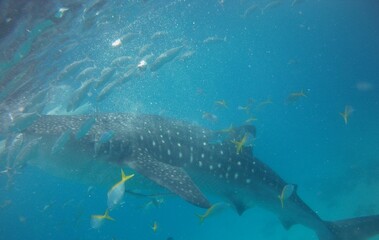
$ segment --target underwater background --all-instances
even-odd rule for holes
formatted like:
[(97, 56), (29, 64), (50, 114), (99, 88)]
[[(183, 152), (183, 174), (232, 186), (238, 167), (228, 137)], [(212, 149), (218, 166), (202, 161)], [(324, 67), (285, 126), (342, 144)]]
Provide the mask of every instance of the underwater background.
[[(358, 1), (354, 0), (248, 0), (104, 1), (51, 1), (1, 0), (0, 5), (0, 106), (2, 126), (12, 114), (36, 111), (43, 114), (79, 114), (101, 112), (129, 112), (157, 114), (187, 121), (215, 130), (251, 123), (256, 126), (257, 136), (254, 142), (254, 155), (273, 169), (287, 182), (297, 184), (299, 196), (323, 219), (332, 220), (379, 214), (379, 2), (375, 0)], [(9, 164), (3, 156), (0, 163), (0, 239), (242, 239), (289, 240), (318, 239), (313, 231), (297, 224), (287, 232), (273, 213), (254, 207), (240, 216), (232, 209), (226, 209), (208, 218), (201, 225), (196, 215), (205, 212), (176, 197), (168, 197), (156, 206), (150, 200), (126, 194), (123, 205), (110, 214), (117, 221), (108, 221), (98, 229), (92, 229), (90, 223), (92, 214), (102, 214), (106, 206), (107, 188), (88, 185), (56, 177), (27, 164), (13, 173), (6, 170)], [(80, 96), (76, 95), (88, 79), (99, 79), (103, 70), (109, 67), (114, 71), (113, 76), (101, 87), (91, 86)], [(154, 65), (154, 60), (169, 49), (179, 51), (161, 65)], [(98, 97), (105, 85), (111, 89), (102, 98)], [(155, 221), (159, 225), (156, 233), (151, 229)], [(110, 85), (114, 79), (124, 79), (118, 84)], [(0, 136), (3, 152), (5, 136)]]

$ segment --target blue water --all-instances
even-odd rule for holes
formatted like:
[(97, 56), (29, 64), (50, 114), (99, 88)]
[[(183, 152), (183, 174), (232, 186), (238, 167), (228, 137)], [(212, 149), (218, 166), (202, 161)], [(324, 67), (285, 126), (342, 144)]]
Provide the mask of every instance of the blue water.
[[(55, 81), (66, 65), (89, 56), (99, 71), (110, 64), (114, 58), (126, 55), (135, 57), (138, 64), (138, 51), (143, 45), (152, 43), (150, 50), (154, 59), (170, 48), (184, 46), (182, 52), (195, 51), (189, 59), (180, 62), (180, 55), (156, 71), (142, 70), (128, 82), (117, 88), (103, 101), (97, 102), (95, 96), (98, 92), (92, 89), (84, 101), (92, 105), (85, 112), (130, 112), (158, 114), (194, 122), (208, 128), (219, 129), (241, 125), (250, 117), (238, 107), (252, 103), (251, 115), (256, 117), (257, 138), (254, 142), (254, 155), (271, 167), (288, 182), (298, 184), (298, 195), (325, 220), (334, 220), (369, 215), (379, 214), (379, 140), (379, 14), (379, 3), (374, 0), (359, 1), (353, 0), (339, 1), (283, 0), (274, 6), (261, 11), (270, 1), (230, 1), (190, 1), (70, 1), (38, 2), (2, 0), (0, 4), (0, 98), (3, 115), (20, 110), (37, 91), (52, 86), (44, 100), (44, 114), (61, 105), (66, 105), (71, 93), (81, 85), (74, 78), (81, 70), (73, 71), (61, 81)], [(176, 197), (167, 197), (159, 207), (144, 208), (148, 200), (126, 195), (124, 204), (110, 214), (116, 221), (107, 221), (100, 229), (91, 229), (90, 218), (91, 214), (103, 214), (106, 204), (107, 188), (91, 186), (56, 177), (35, 167), (27, 165), (16, 174), (8, 175), (4, 172), (0, 176), (0, 239), (166, 239), (171, 236), (174, 240), (201, 239), (254, 239), (277, 240), (318, 239), (313, 231), (297, 224), (287, 232), (274, 214), (259, 208), (251, 208), (240, 217), (231, 208), (207, 219), (202, 225), (194, 214), (205, 212)], [(129, 32), (138, 33), (137, 38), (112, 49), (112, 42)], [(346, 125), (340, 114), (346, 106), (354, 108)], [(287, 101), (289, 95), (301, 91), (308, 95), (293, 102)], [(243, 18), (245, 10), (256, 3), (259, 7)], [(159, 30), (166, 34), (155, 41), (149, 38)], [(217, 121), (210, 121), (202, 117), (206, 113), (217, 115)], [(223, 39), (214, 43), (203, 43), (209, 36)], [(224, 108), (215, 105), (216, 100), (226, 100), (228, 107)], [(60, 19), (56, 14), (63, 7), (69, 8)], [(159, 224), (156, 234), (151, 228), (155, 220)], [(1, 159), (2, 172), (5, 168), (5, 159)], [(273, 102), (258, 108), (266, 100)]]

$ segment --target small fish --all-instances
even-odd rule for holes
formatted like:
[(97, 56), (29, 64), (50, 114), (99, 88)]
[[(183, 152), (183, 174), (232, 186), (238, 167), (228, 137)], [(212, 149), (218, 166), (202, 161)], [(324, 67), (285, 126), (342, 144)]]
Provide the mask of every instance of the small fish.
[[(24, 135), (21, 133), (19, 133), (11, 139), (7, 140), (7, 158), (6, 156), (7, 167), (11, 167), (11, 165), (13, 165), (17, 156), (22, 148), (22, 147), (24, 143)], [(8, 142), (9, 140), (9, 144), (8, 146)]]
[(63, 17), (65, 12), (69, 10), (69, 8), (65, 8), (63, 7), (62, 9), (61, 7), (55, 15), (56, 18), (62, 18)]
[(261, 13), (264, 14), (266, 10), (272, 9), (277, 6), (281, 3), (281, 0), (277, 0), (270, 2), (261, 9)]
[(41, 115), (35, 112), (31, 113), (24, 113), (19, 115), (12, 119), (12, 123), (9, 130), (21, 132), (22, 131), (29, 127), (29, 126), (41, 117)]
[(111, 92), (115, 87), (119, 86), (119, 82), (118, 81), (115, 81), (108, 83), (100, 92), (97, 96), (96, 100), (99, 102), (105, 99)]
[(116, 221), (109, 215), (109, 210), (107, 209), (104, 214), (105, 215), (92, 215), (91, 218), (91, 227), (94, 229), (96, 229), (102, 226), (104, 220)]
[(303, 97), (307, 97), (307, 96), (302, 89), (300, 92), (294, 92), (290, 94), (287, 98), (287, 102), (289, 103), (293, 103), (297, 101), (301, 98)]
[(121, 66), (127, 63), (132, 61), (134, 59), (130, 56), (120, 56), (122, 57), (118, 57), (113, 60), (112, 59), (111, 65), (113, 66), (117, 65), (115, 66)]
[(82, 138), (89, 132), (93, 125), (96, 121), (96, 119), (92, 117), (84, 121), (80, 127), (75, 136), (76, 140), (80, 140)]
[(258, 5), (255, 3), (253, 4), (245, 10), (243, 15), (240, 17), (245, 18), (249, 16), (255, 11), (258, 9)]
[(31, 140), (21, 148), (19, 153), (17, 155), (14, 162), (14, 167), (19, 169), (23, 167), (28, 159), (36, 152), (37, 148), (37, 146), (42, 138), (43, 137), (41, 137)]
[(115, 72), (115, 68), (106, 67), (108, 68), (104, 68), (101, 72), (99, 79), (95, 81), (95, 87), (98, 88), (100, 87), (108, 81), (109, 81), (112, 76), (113, 76)]
[(121, 168), (121, 180), (114, 185), (108, 192), (107, 194), (108, 200), (108, 207), (109, 209), (113, 209), (117, 204), (119, 204), (124, 195), (125, 191), (125, 182), (132, 178), (135, 175), (133, 174), (126, 176), (123, 170)]
[(195, 53), (195, 51), (193, 50), (189, 50), (185, 52), (179, 57), (179, 61), (185, 61), (191, 58)]
[(249, 123), (248, 124), (258, 120), (256, 117), (251, 117), (245, 121), (245, 123)]
[(68, 112), (73, 111), (80, 107), (81, 104), (88, 94), (89, 90), (91, 86), (94, 81), (94, 78), (91, 78), (82, 83), (82, 84), (79, 88), (75, 90), (70, 99), (67, 105), (66, 109)]
[(138, 36), (140, 35), (137, 33), (130, 32), (132, 33), (128, 33), (122, 36), (120, 39), (122, 43), (126, 43), (134, 39)]
[(285, 185), (281, 193), (278, 197), (281, 203), (282, 208), (284, 208), (284, 200), (288, 199), (293, 193), (295, 190), (295, 185), (291, 184), (286, 184), (288, 185)]
[(51, 150), (51, 154), (57, 154), (64, 150), (65, 146), (69, 140), (71, 136), (71, 129), (68, 129), (60, 135), (60, 136), (56, 141), (53, 146)]
[(229, 205), (224, 203), (216, 203), (209, 207), (204, 214), (196, 214), (200, 221), (200, 223), (203, 223), (205, 219), (211, 216), (214, 216), (215, 214), (220, 212), (225, 209), (229, 207)]
[(184, 46), (179, 46), (181, 47), (175, 47), (168, 50), (159, 55), (152, 64), (149, 70), (153, 72), (156, 71), (163, 66), (174, 59), (179, 53), (183, 47)]
[(218, 117), (214, 114), (208, 112), (204, 112), (202, 115), (202, 118), (209, 121), (214, 123), (218, 121)]
[(219, 107), (228, 108), (228, 106), (225, 100), (217, 100), (216, 102), (215, 100), (215, 105)]
[(80, 81), (87, 77), (95, 71), (96, 71), (97, 67), (95, 66), (91, 66), (93, 67), (88, 67), (83, 70), (79, 73), (75, 79), (75, 80), (79, 81), (80, 79)]
[(132, 79), (133, 75), (134, 76), (136, 72), (136, 68), (133, 67), (131, 68), (121, 76), (122, 77), (118, 79), (117, 82), (121, 85), (127, 82)]
[(81, 68), (81, 66), (87, 62), (92, 61), (89, 57), (85, 57), (85, 58), (81, 60), (75, 61), (65, 66), (65, 67), (59, 74), (57, 78), (57, 80), (60, 80), (65, 78), (72, 73), (76, 72), (77, 70)]
[(235, 127), (234, 129), (233, 124), (232, 124), (227, 128), (219, 130), (219, 132), (224, 133), (226, 133), (231, 134), (235, 132)]
[(158, 31), (156, 32), (151, 36), (151, 40), (156, 40), (165, 36), (168, 34), (166, 31)]
[(268, 99), (263, 101), (258, 104), (257, 103), (256, 109), (260, 109), (269, 105), (273, 103), (271, 99), (269, 97)]
[(249, 114), (251, 109), (251, 106), (249, 105), (245, 106), (238, 106), (238, 110), (243, 111), (247, 114)]
[(241, 153), (243, 148), (247, 141), (249, 135), (247, 132), (240, 141), (233, 140), (232, 143), (234, 143), (236, 147), (237, 154), (240, 154)]
[(227, 41), (227, 37), (226, 36), (223, 38), (222, 38), (215, 36), (210, 36), (212, 37), (207, 37), (207, 38), (203, 40), (203, 43), (207, 44), (216, 43), (220, 43), (225, 42)]
[(345, 125), (349, 124), (348, 123), (349, 118), (353, 111), (354, 111), (353, 107), (346, 105), (344, 111), (345, 112), (340, 112), (339, 114), (341, 115), (344, 120)]
[(150, 49), (153, 44), (146, 44), (142, 46), (139, 50), (138, 55), (141, 56), (143, 55)]
[(156, 233), (158, 229), (158, 225), (156, 221), (154, 221), (152, 228), (153, 232)]

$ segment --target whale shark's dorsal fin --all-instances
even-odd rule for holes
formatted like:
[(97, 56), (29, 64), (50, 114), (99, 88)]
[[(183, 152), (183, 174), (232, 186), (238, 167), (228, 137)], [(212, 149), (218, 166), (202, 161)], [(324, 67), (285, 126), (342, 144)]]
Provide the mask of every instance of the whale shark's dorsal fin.
[(208, 208), (212, 206), (200, 190), (188, 175), (182, 168), (173, 166), (156, 160), (148, 154), (139, 154), (137, 159), (127, 162), (128, 166), (144, 176), (149, 179), (166, 188), (172, 192), (178, 195), (185, 200), (195, 205), (204, 208)]

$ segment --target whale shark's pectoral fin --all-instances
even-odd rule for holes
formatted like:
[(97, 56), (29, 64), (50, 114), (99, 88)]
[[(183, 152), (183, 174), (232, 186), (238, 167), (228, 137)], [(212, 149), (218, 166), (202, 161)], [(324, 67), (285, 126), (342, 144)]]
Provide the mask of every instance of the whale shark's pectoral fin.
[(191, 179), (188, 175), (182, 168), (163, 163), (154, 159), (148, 155), (143, 155), (132, 161), (128, 161), (127, 165), (133, 169), (147, 178), (166, 188), (192, 204), (204, 208), (208, 208), (212, 206), (200, 190)]

